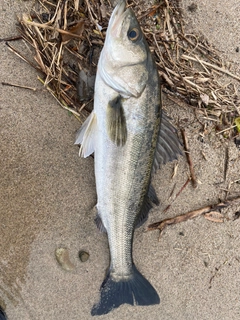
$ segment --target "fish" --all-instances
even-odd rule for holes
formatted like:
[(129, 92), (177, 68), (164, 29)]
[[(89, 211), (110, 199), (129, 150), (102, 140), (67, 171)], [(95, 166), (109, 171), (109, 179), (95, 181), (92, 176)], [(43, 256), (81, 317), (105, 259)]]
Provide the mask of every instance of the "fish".
[(112, 12), (107, 29), (105, 41), (98, 63), (94, 92), (94, 109), (85, 121), (77, 134), (75, 144), (80, 145), (79, 154), (85, 158), (94, 153), (94, 163), (97, 197), (97, 208), (96, 224), (100, 230), (107, 233), (110, 253), (110, 265), (106, 276), (100, 288), (100, 300), (93, 307), (91, 311), (92, 316), (106, 314), (123, 304), (147, 306), (161, 303), (156, 290), (140, 272), (133, 261), (132, 245), (135, 228), (140, 225), (146, 220), (150, 209), (159, 203), (156, 193), (151, 183), (151, 178), (160, 165), (177, 158), (181, 151), (181, 145), (178, 139), (175, 128), (171, 125), (166, 114), (162, 111), (160, 81), (156, 65), (152, 57), (149, 47), (133, 10), (126, 7), (125, 1), (120, 0)]
[(1, 307), (0, 305), (0, 320), (7, 320), (7, 318), (5, 313)]

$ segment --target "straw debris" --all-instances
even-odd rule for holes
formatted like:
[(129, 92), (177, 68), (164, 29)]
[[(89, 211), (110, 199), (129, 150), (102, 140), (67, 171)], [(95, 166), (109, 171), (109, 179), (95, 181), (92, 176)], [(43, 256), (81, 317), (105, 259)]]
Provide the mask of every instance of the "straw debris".
[[(59, 100), (60, 104), (80, 115), (84, 117), (91, 111), (92, 105), (94, 77), (96, 73), (96, 67), (101, 49), (103, 45), (109, 18), (112, 10), (111, 4), (117, 1), (97, 0), (36, 0), (36, 4), (32, 11), (23, 15), (19, 20), (18, 30), (23, 40), (31, 48), (33, 55), (32, 59), (12, 47), (9, 48), (36, 69), (41, 71), (41, 78), (54, 96)], [(236, 76), (226, 68), (217, 51), (202, 36), (194, 34), (186, 34), (184, 27), (184, 19), (181, 7), (181, 1), (175, 0), (162, 0), (153, 2), (139, 1), (128, 1), (128, 5), (133, 7), (144, 32), (157, 65), (161, 77), (164, 91), (180, 103), (185, 102), (200, 113), (208, 121), (213, 121), (217, 131), (223, 131), (225, 138), (237, 133), (234, 120), (240, 115), (240, 103), (238, 93), (234, 81), (240, 81), (240, 77)], [(228, 76), (229, 81), (226, 85), (222, 85), (219, 80), (222, 75)]]

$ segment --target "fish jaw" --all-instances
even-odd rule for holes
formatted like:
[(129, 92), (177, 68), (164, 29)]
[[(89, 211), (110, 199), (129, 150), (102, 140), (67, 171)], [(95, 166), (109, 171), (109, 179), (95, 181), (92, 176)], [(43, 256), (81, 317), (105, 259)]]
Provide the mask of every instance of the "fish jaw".
[[(116, 31), (116, 28), (119, 24), (121, 18), (124, 13), (126, 8), (126, 4), (125, 0), (123, 1), (119, 1), (119, 2), (116, 6), (112, 13), (111, 17), (109, 21), (108, 28), (111, 29), (111, 33), (112, 32)], [(106, 41), (109, 36), (109, 34), (106, 35)]]

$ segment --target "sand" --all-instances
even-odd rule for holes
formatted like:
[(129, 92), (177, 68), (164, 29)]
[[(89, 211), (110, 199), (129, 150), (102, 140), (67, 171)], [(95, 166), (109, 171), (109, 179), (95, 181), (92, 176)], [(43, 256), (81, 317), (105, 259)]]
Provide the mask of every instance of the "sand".
[[(36, 91), (5, 86), (1, 85), (0, 106), (1, 157), (0, 162), (0, 302), (6, 311), (9, 320), (38, 320), (91, 319), (90, 310), (99, 297), (99, 289), (109, 262), (108, 249), (106, 236), (98, 232), (95, 225), (93, 207), (96, 201), (96, 197), (92, 158), (82, 159), (78, 158), (78, 148), (72, 144), (80, 123), (65, 110), (61, 109), (57, 103), (39, 84), (36, 72), (7, 49), (5, 42), (0, 42), (1, 54), (0, 77), (2, 81), (34, 87)], [(145, 307), (122, 306), (101, 318), (108, 319), (138, 319), (191, 320), (240, 319), (240, 313), (240, 220), (225, 219), (223, 223), (215, 223), (201, 217), (167, 228), (162, 234), (160, 240), (158, 231), (145, 232), (147, 223), (136, 231), (134, 242), (134, 260), (139, 269), (155, 287), (161, 298), (160, 305)], [(213, 132), (201, 138), (201, 128), (190, 108), (175, 105), (164, 95), (164, 106), (175, 122), (183, 123), (188, 137), (199, 187), (195, 189), (189, 184), (165, 214), (162, 210), (168, 205), (171, 192), (176, 183), (175, 194), (185, 183), (189, 173), (185, 157), (180, 157), (177, 175), (171, 180), (174, 163), (169, 163), (154, 176), (153, 183), (162, 204), (152, 210), (148, 223), (174, 216), (217, 202), (225, 197), (229, 182), (239, 179), (240, 152), (232, 141), (220, 141)], [(183, 4), (187, 30), (191, 33), (201, 33), (219, 50), (223, 58), (231, 62), (231, 69), (239, 73), (240, 53), (236, 50), (240, 45), (240, 4), (234, 0), (214, 1), (199, 0), (195, 11), (188, 10), (193, 1), (184, 0)], [(32, 5), (31, 1), (2, 0), (0, 6), (0, 18), (1, 38), (16, 34), (15, 27), (15, 15), (25, 11)], [(72, 271), (64, 271), (55, 260), (55, 250), (59, 247), (67, 248), (71, 261), (76, 268)], [(236, 205), (223, 210), (224, 216), (232, 218), (240, 208)], [(226, 179), (224, 182), (224, 160), (226, 147), (229, 147), (229, 164)], [(79, 250), (86, 250), (90, 255), (88, 261), (82, 263), (78, 257)], [(240, 195), (240, 184), (234, 183), (231, 187), (229, 196)]]

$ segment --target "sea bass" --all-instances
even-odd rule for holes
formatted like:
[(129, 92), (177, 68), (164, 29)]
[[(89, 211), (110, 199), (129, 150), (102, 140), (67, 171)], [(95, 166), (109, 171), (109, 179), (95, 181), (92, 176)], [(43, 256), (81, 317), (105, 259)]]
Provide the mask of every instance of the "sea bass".
[(174, 129), (161, 109), (160, 84), (157, 68), (153, 60), (147, 43), (132, 9), (126, 9), (125, 1), (120, 1), (115, 8), (110, 19), (105, 42), (99, 60), (95, 84), (94, 103), (94, 109), (82, 126), (77, 136), (75, 144), (81, 144), (80, 155), (86, 157), (94, 152), (95, 173), (97, 194), (97, 215), (96, 222), (100, 230), (107, 232), (110, 252), (110, 266), (106, 277), (100, 289), (100, 300), (92, 309), (92, 315), (100, 315), (105, 314), (124, 303), (140, 305), (149, 305), (158, 304), (160, 300), (157, 292), (138, 270), (133, 263), (132, 252), (133, 235), (135, 227), (144, 221), (153, 203), (158, 204), (156, 193), (150, 183), (152, 174), (160, 165), (176, 158), (180, 152), (180, 145)]

